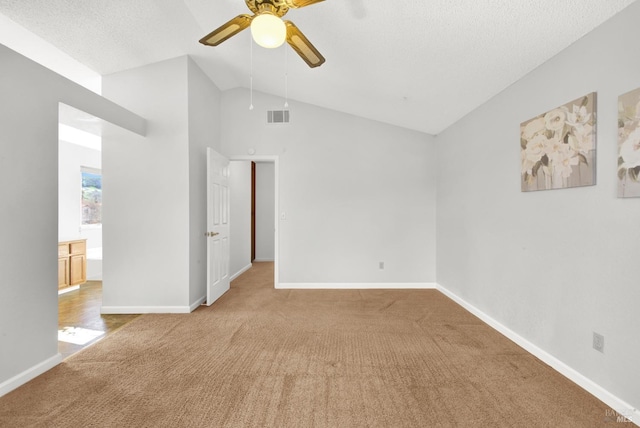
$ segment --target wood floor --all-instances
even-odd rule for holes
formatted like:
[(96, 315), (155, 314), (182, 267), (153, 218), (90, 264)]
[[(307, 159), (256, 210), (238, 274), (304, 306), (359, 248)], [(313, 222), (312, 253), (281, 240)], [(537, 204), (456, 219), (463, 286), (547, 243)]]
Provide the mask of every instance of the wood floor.
[(140, 315), (109, 315), (99, 314), (102, 301), (102, 281), (89, 281), (76, 290), (59, 295), (59, 307), (58, 328), (67, 332), (85, 332), (90, 331), (100, 335), (81, 345), (59, 340), (58, 349), (61, 354), (65, 358), (98, 341), (126, 324)]

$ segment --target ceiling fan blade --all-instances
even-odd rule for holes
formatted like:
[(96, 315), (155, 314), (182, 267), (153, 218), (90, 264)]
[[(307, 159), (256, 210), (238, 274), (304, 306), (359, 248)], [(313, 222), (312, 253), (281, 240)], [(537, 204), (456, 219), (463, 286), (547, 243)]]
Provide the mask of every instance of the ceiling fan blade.
[(199, 40), (200, 43), (210, 46), (216, 46), (233, 36), (245, 29), (250, 25), (253, 18), (254, 17), (246, 14), (241, 14), (216, 29), (206, 36)]
[(290, 8), (300, 8), (315, 4), (323, 1), (325, 0), (287, 0), (286, 2)]
[(325, 58), (320, 53), (302, 33), (291, 21), (284, 21), (287, 29), (287, 42), (311, 68), (317, 67), (321, 65), (325, 62)]

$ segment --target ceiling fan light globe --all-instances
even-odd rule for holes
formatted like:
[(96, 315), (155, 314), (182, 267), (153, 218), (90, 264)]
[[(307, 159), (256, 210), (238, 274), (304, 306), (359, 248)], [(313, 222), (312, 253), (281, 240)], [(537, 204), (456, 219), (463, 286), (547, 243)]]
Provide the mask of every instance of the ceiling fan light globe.
[(264, 13), (253, 18), (251, 25), (251, 31), (254, 41), (259, 45), (266, 48), (276, 48), (282, 45), (286, 38), (286, 27), (284, 22), (278, 17), (268, 13)]

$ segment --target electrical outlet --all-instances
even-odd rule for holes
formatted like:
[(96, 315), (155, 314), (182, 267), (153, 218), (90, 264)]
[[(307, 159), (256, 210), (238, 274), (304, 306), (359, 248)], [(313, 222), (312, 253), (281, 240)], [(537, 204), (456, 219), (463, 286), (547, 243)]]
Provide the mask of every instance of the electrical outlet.
[(379, 262), (379, 268), (380, 270), (384, 270), (384, 262)]
[(593, 348), (598, 351), (604, 353), (604, 339), (603, 335), (601, 335), (595, 332), (593, 332)]

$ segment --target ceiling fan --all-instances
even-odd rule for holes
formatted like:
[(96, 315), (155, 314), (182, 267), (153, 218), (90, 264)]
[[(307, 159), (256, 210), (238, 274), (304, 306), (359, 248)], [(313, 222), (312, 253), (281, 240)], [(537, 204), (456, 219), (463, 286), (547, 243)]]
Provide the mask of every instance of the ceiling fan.
[(232, 19), (198, 41), (207, 46), (216, 46), (250, 26), (253, 38), (260, 45), (264, 47), (273, 48), (280, 46), (285, 40), (311, 68), (318, 67), (324, 63), (325, 59), (296, 26), (290, 21), (280, 19), (287, 13), (290, 8), (302, 8), (325, 0), (244, 0), (247, 6), (255, 15), (242, 14)]

